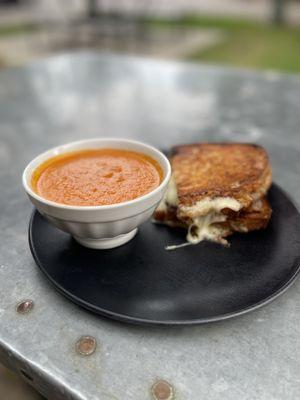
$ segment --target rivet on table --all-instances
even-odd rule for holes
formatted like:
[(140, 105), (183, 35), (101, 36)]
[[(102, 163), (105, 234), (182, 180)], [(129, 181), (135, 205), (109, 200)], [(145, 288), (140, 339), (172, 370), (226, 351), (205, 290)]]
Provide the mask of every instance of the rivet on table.
[(94, 353), (96, 349), (97, 345), (96, 339), (94, 337), (90, 336), (83, 336), (79, 338), (79, 339), (76, 343), (75, 348), (77, 353), (82, 354), (80, 355), (88, 356)]
[(33, 309), (34, 305), (34, 304), (33, 300), (27, 299), (26, 299), (17, 303), (16, 310), (19, 314), (24, 314), (28, 313)]
[(157, 400), (172, 400), (173, 398), (174, 392), (172, 387), (167, 381), (163, 380), (158, 380), (152, 387), (152, 394), (154, 399)]

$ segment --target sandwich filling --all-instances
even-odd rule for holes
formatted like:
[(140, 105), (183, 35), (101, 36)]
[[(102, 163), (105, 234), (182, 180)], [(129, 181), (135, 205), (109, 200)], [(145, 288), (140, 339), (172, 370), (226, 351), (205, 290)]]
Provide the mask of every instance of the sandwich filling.
[[(240, 210), (242, 206), (238, 201), (230, 197), (218, 198), (206, 198), (197, 202), (191, 206), (182, 206), (179, 211), (178, 206), (178, 196), (174, 177), (172, 177), (165, 195), (156, 212), (156, 215), (167, 212), (168, 209), (173, 209), (173, 217), (178, 213), (185, 216), (185, 224), (188, 228), (188, 232), (186, 238), (188, 243), (193, 244), (197, 244), (204, 240), (216, 241), (225, 245), (228, 243), (222, 237), (228, 229), (220, 224), (227, 220), (227, 215), (221, 212), (226, 209), (236, 212)], [(163, 222), (169, 225), (174, 226), (182, 225), (172, 217), (168, 220), (164, 220)], [(170, 250), (176, 248), (179, 246), (169, 246), (166, 248)], [(156, 222), (160, 222), (158, 218)]]

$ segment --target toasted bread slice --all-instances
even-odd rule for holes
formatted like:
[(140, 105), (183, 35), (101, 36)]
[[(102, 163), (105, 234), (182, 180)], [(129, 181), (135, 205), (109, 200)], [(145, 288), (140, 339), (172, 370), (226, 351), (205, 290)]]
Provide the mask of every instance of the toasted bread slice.
[(262, 229), (266, 228), (270, 219), (272, 212), (269, 202), (265, 196), (261, 197), (263, 198), (257, 200), (251, 204), (251, 206), (246, 209), (242, 209), (239, 213), (233, 213), (229, 216), (225, 222), (221, 223), (224, 226), (229, 229), (231, 233), (235, 231), (241, 232), (245, 232)]
[(207, 199), (213, 200), (213, 206), (222, 209), (224, 204), (217, 204), (219, 199), (231, 199), (231, 206), (229, 207), (235, 211), (249, 207), (255, 200), (260, 198), (266, 193), (270, 186), (271, 182), (271, 170), (267, 153), (262, 147), (251, 144), (206, 144), (183, 145), (174, 148), (172, 159), (172, 167), (177, 190), (178, 202), (178, 217), (188, 218), (192, 219), (198, 216), (207, 214), (208, 208), (212, 205), (207, 204)]

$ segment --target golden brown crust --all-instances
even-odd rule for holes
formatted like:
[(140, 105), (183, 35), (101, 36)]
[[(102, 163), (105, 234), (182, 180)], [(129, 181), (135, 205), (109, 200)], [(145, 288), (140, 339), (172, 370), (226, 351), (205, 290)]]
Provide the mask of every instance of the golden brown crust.
[(154, 214), (154, 218), (155, 222), (165, 224), (170, 226), (179, 227), (187, 227), (187, 226), (184, 222), (180, 221), (177, 217), (177, 207), (170, 207), (170, 206), (164, 209), (157, 209)]
[(247, 209), (242, 209), (239, 213), (232, 212), (228, 215), (228, 219), (221, 225), (230, 229), (231, 233), (235, 231), (241, 232), (245, 232), (262, 229), (266, 228), (271, 217), (272, 211), (268, 200), (266, 196), (252, 203)]
[(178, 194), (179, 203), (178, 208), (189, 206), (188, 207), (206, 198), (229, 197), (234, 199), (241, 203), (242, 207), (249, 207), (254, 200), (259, 198), (266, 193), (271, 184), (271, 170), (267, 153), (261, 146), (252, 144), (230, 143), (221, 143), (217, 144), (209, 143), (195, 144), (178, 146), (173, 149), (173, 155), (171, 161)]

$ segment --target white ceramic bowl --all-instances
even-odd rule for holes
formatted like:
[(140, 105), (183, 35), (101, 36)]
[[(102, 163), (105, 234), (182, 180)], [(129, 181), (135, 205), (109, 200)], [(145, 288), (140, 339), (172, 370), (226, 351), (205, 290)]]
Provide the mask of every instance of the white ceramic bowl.
[[(99, 138), (79, 141), (59, 146), (45, 152), (37, 157), (28, 164), (23, 173), (23, 185), (30, 199), (40, 213), (61, 230), (71, 234), (78, 242), (87, 247), (99, 249), (107, 249), (119, 246), (127, 242), (134, 237), (137, 231), (137, 227), (151, 217), (155, 209), (161, 200), (167, 187), (171, 173), (171, 169), (169, 161), (160, 151), (153, 147), (137, 141), (132, 140)], [(66, 205), (47, 200), (40, 196), (31, 189), (31, 177), (34, 170), (42, 163), (46, 160), (52, 157), (66, 152), (84, 149), (93, 149), (95, 148), (113, 148), (136, 151), (148, 155), (158, 162), (163, 171), (163, 179), (160, 185), (155, 189), (147, 194), (130, 201), (110, 205), (96, 206), (76, 206)]]

